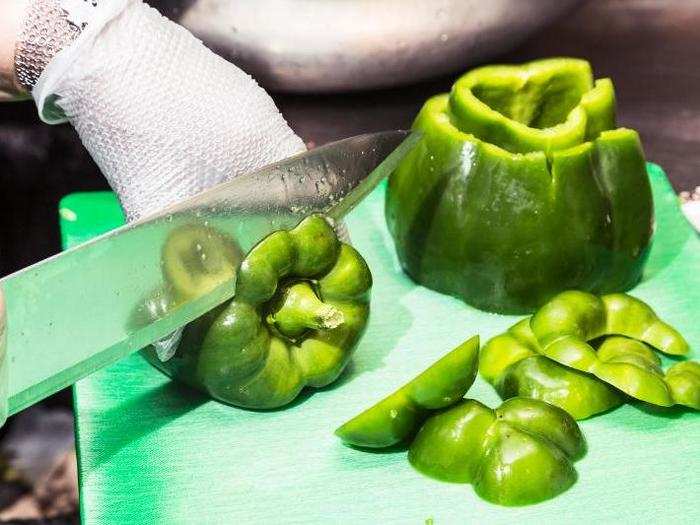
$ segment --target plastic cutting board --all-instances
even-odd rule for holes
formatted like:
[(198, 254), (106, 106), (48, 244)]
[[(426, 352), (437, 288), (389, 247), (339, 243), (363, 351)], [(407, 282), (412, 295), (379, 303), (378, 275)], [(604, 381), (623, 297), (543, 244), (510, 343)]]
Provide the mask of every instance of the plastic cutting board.
[[(348, 371), (330, 388), (305, 394), (288, 409), (265, 412), (248, 411), (221, 405), (173, 383), (135, 354), (75, 385), (82, 521), (92, 524), (255, 523), (515, 523), (700, 523), (700, 413), (679, 409), (657, 412), (634, 403), (581, 423), (590, 450), (576, 465), (580, 478), (571, 490), (550, 501), (529, 507), (503, 508), (478, 499), (469, 485), (447, 484), (425, 478), (410, 467), (405, 452), (365, 453), (342, 446), (332, 431), (341, 423), (396, 388), (467, 337), (479, 333), (483, 341), (508, 327), (516, 318), (479, 312), (458, 301), (416, 285), (400, 271), (383, 217), (384, 186), (379, 188), (347, 218), (355, 245), (368, 260), (375, 278), (371, 322)], [(656, 206), (656, 233), (644, 280), (632, 293), (649, 303), (688, 338), (695, 358), (700, 358), (700, 240), (681, 215), (675, 194), (660, 167), (649, 165)], [(60, 216), (64, 247), (78, 243), (120, 224), (123, 217), (113, 196), (104, 192), (70, 195), (61, 202)], [(493, 406), (500, 401), (492, 388), (479, 378), (468, 394)]]

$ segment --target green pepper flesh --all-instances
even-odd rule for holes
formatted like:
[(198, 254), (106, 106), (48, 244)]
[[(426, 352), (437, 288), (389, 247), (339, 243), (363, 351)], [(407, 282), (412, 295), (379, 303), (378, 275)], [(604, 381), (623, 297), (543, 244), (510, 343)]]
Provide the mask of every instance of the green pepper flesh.
[(423, 425), (409, 448), (409, 461), (421, 473), (443, 481), (473, 484), (478, 495), (491, 502), (511, 506), (532, 504), (551, 498), (563, 492), (573, 484), (577, 476), (573, 463), (585, 453), (585, 441), (574, 419), (562, 409), (537, 400), (516, 397), (508, 400), (494, 410), (474, 400), (467, 399), (430, 417)]
[(592, 375), (562, 365), (544, 356), (529, 326), (530, 318), (525, 318), (511, 327), (508, 331), (493, 338), (483, 346), (480, 356), (480, 374), (492, 384), (503, 399), (520, 396), (540, 400), (564, 409), (576, 419), (584, 419), (612, 409), (624, 403), (624, 397), (619, 390)]
[[(600, 297), (582, 291), (567, 291), (559, 294), (537, 311), (530, 319), (530, 327), (537, 343), (536, 348), (544, 355), (561, 364), (580, 371), (589, 373), (610, 384), (632, 397), (658, 406), (670, 406), (677, 403), (693, 408), (697, 408), (697, 396), (700, 392), (696, 362), (677, 363), (664, 375), (659, 358), (649, 347), (674, 356), (682, 356), (689, 352), (688, 342), (675, 329), (660, 319), (649, 306), (640, 300), (626, 294), (611, 294)], [(608, 336), (597, 350), (589, 343), (602, 336)], [(677, 372), (684, 378), (673, 379)]]
[(402, 267), (417, 283), (460, 298), (477, 308), (505, 313), (529, 313), (562, 290), (574, 288), (604, 293), (628, 289), (638, 281), (649, 250), (653, 219), (653, 206), (643, 151), (636, 131), (614, 128), (615, 101), (612, 83), (605, 79), (594, 83), (587, 62), (573, 59), (549, 59), (519, 66), (490, 66), (467, 73), (454, 86), (450, 94), (428, 99), (412, 126), (423, 134), (420, 141), (390, 177), (386, 200), (386, 218)]
[[(242, 261), (237, 273), (236, 294), (231, 301), (185, 327), (174, 358), (162, 363), (151, 349), (144, 353), (150, 362), (168, 374), (206, 392), (214, 398), (226, 403), (247, 408), (264, 409), (281, 407), (292, 401), (305, 386), (322, 387), (336, 380), (347, 364), (365, 329), (369, 315), (370, 292), (372, 283), (370, 270), (361, 255), (351, 246), (340, 242), (329, 223), (322, 216), (310, 216), (290, 231), (277, 231), (256, 245)], [(187, 276), (174, 278), (173, 289), (194, 281)], [(177, 241), (178, 245), (192, 244), (187, 238)], [(183, 235), (187, 236), (192, 232), (183, 230)]]
[(379, 402), (339, 427), (335, 433), (344, 443), (355, 446), (369, 448), (383, 448), (403, 442), (414, 433), (430, 411), (450, 406), (460, 400), (471, 386), (475, 378), (478, 365), (479, 338), (475, 335), (436, 362), (415, 378)]

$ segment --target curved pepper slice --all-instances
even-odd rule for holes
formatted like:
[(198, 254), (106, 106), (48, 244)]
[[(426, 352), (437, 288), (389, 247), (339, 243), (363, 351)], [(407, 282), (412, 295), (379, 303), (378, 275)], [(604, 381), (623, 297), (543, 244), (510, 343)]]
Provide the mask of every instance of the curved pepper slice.
[[(291, 402), (304, 386), (321, 387), (333, 382), (345, 367), (366, 326), (369, 314), (369, 298), (372, 281), (370, 271), (361, 255), (352, 247), (339, 241), (329, 223), (322, 216), (311, 216), (302, 221), (295, 229), (272, 233), (252, 249), (242, 262), (238, 271), (235, 297), (231, 301), (187, 326), (174, 357), (162, 363), (150, 349), (146, 354), (148, 359), (161, 370), (206, 392), (220, 401), (247, 408), (276, 408)], [(198, 285), (190, 275), (187, 266), (166, 261), (164, 265), (182, 270), (166, 272), (175, 291)], [(200, 243), (200, 234), (194, 241), (185, 230), (187, 238), (177, 240), (178, 247)]]
[(671, 390), (675, 403), (699, 410), (700, 410), (700, 363), (694, 361), (678, 362), (668, 369), (665, 376), (667, 383)]
[(562, 408), (577, 419), (583, 419), (624, 404), (624, 397), (620, 391), (593, 376), (562, 365), (544, 356), (530, 328), (530, 318), (525, 318), (507, 330), (508, 331), (493, 338), (486, 343), (480, 353), (479, 369), (482, 376), (493, 385), (502, 398), (523, 397), (537, 399)]
[(412, 126), (423, 133), (418, 146), (411, 151), (390, 178), (386, 199), (386, 218), (403, 269), (417, 282), (440, 292), (454, 295), (481, 309), (507, 313), (530, 312), (564, 289), (583, 289), (603, 294), (628, 289), (638, 281), (649, 250), (653, 219), (653, 204), (642, 148), (636, 131), (615, 128), (615, 101), (612, 83), (607, 79), (594, 82), (588, 62), (574, 59), (548, 59), (517, 66), (488, 66), (468, 72), (456, 82), (450, 93), (428, 99)]
[(585, 441), (574, 419), (562, 409), (537, 400), (516, 397), (508, 400), (494, 410), (474, 400), (467, 399), (429, 418), (423, 425), (410, 446), (409, 461), (420, 472), (434, 478), (445, 481), (473, 484), (477, 494), (490, 502), (509, 506), (531, 504), (551, 498), (563, 492), (573, 484), (577, 477), (573, 463), (585, 453)]
[(479, 338), (475, 336), (466, 341), (436, 362), (415, 378), (373, 406), (347, 422), (337, 429), (335, 433), (344, 442), (351, 445), (370, 448), (382, 448), (397, 444), (414, 434), (420, 424), (430, 411), (450, 406), (460, 400), (471, 386), (475, 378), (478, 362)]
[[(682, 355), (690, 351), (687, 342), (675, 329), (658, 318), (651, 308), (643, 302), (626, 294), (612, 294), (600, 297), (580, 291), (567, 291), (558, 295), (536, 312), (530, 320), (530, 327), (536, 339), (542, 354), (564, 365), (593, 375), (637, 399), (661, 406), (670, 406), (677, 402), (670, 385), (677, 381), (668, 384), (660, 367), (661, 361), (647, 344), (667, 354)], [(682, 404), (693, 407), (692, 385), (696, 384), (695, 365), (685, 364), (680, 369), (676, 368), (671, 374), (682, 373), (684, 379), (678, 382), (678, 397)], [(597, 351), (588, 342), (601, 336), (614, 334), (624, 337), (607, 337)]]
[(605, 339), (597, 351), (598, 363), (591, 368), (596, 376), (623, 391), (631, 396), (646, 402), (662, 406), (677, 404), (700, 410), (700, 363), (693, 361), (679, 362), (669, 368), (664, 375), (659, 357), (644, 343), (627, 337), (613, 336)]
[(564, 364), (577, 368), (577, 362), (584, 366), (595, 359), (595, 351), (585, 342), (604, 335), (623, 335), (646, 343), (664, 353), (672, 355), (686, 355), (689, 351), (689, 346), (680, 333), (659, 318), (646, 303), (627, 294), (611, 294), (600, 297), (585, 292), (570, 290), (559, 294), (538, 310), (531, 318), (531, 329), (542, 347), (545, 354)]

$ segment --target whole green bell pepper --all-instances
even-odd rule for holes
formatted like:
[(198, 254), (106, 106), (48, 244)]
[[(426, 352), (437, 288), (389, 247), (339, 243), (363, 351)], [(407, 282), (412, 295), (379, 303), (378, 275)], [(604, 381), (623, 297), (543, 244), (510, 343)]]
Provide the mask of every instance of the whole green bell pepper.
[(398, 444), (414, 434), (420, 424), (431, 411), (449, 406), (459, 401), (471, 386), (475, 378), (478, 362), (479, 338), (475, 336), (466, 341), (432, 365), (418, 376), (370, 408), (364, 411), (338, 428), (335, 433), (344, 443), (355, 446), (370, 448), (381, 448)]
[(560, 58), (537, 61), (519, 66), (486, 66), (467, 73), (455, 83), (450, 93), (428, 99), (412, 126), (423, 133), (420, 141), (390, 177), (386, 199), (386, 218), (403, 269), (417, 282), (438, 291), (454, 295), (479, 308), (504, 313), (530, 312), (564, 289), (580, 289), (604, 293), (628, 289), (639, 280), (648, 253), (653, 221), (653, 204), (642, 148), (636, 131), (615, 128), (615, 99), (612, 83), (606, 79), (594, 82), (589, 64), (582, 60)]
[(624, 403), (624, 396), (620, 391), (603, 381), (591, 375), (560, 364), (544, 356), (530, 328), (530, 318), (525, 318), (510, 328), (504, 333), (496, 336), (487, 342), (480, 352), (479, 369), (482, 376), (493, 385), (502, 398), (523, 397), (537, 399), (562, 408), (577, 419), (583, 419), (619, 406)]
[[(241, 262), (237, 272), (236, 293), (232, 300), (185, 327), (175, 355), (163, 363), (152, 348), (145, 352), (148, 360), (167, 374), (206, 392), (215, 399), (238, 406), (259, 409), (280, 407), (292, 401), (305, 386), (322, 387), (334, 381), (345, 367), (367, 324), (372, 280), (370, 270), (361, 255), (351, 246), (340, 242), (329, 223), (322, 216), (310, 216), (290, 231), (277, 231), (256, 245)], [(164, 250), (164, 270), (172, 288), (172, 298), (164, 302), (175, 302), (199, 286), (210, 287), (229, 276), (235, 250), (225, 238), (214, 231), (185, 228), (172, 238)], [(205, 266), (196, 260), (206, 253)]]
[[(660, 367), (661, 361), (649, 346), (668, 354), (678, 356), (686, 354), (689, 350), (687, 342), (675, 329), (658, 318), (651, 308), (640, 300), (625, 294), (612, 294), (599, 297), (582, 291), (569, 291), (559, 294), (537, 311), (530, 320), (530, 327), (537, 343), (536, 347), (542, 354), (559, 363), (580, 371), (590, 373), (635, 398), (655, 405), (670, 406), (677, 403), (698, 409), (700, 392), (700, 364), (691, 362), (675, 364), (665, 376)], [(626, 337), (607, 337), (597, 350), (591, 345), (591, 341), (605, 335), (617, 335)]]
[(410, 446), (409, 461), (419, 471), (431, 477), (445, 481), (473, 484), (477, 494), (490, 502), (510, 506), (531, 504), (554, 497), (570, 487), (577, 478), (573, 463), (585, 453), (585, 441), (574, 419), (562, 409), (538, 400), (515, 397), (508, 400), (494, 410), (474, 400), (468, 399), (430, 417), (423, 425)]

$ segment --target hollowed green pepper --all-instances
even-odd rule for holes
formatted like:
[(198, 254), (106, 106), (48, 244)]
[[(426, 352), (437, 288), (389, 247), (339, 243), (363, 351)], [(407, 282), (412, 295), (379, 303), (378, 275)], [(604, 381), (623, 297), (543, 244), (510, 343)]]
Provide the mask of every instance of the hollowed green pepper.
[[(362, 256), (352, 247), (339, 241), (329, 223), (322, 216), (310, 216), (290, 231), (277, 231), (256, 245), (241, 263), (237, 273), (236, 294), (231, 301), (200, 318), (186, 327), (174, 357), (164, 362), (159, 361), (152, 349), (146, 352), (147, 358), (160, 369), (226, 403), (249, 408), (276, 408), (291, 402), (305, 386), (322, 387), (334, 381), (345, 367), (366, 326), (369, 314), (370, 291), (372, 282), (370, 271)], [(176, 299), (194, 286), (209, 286), (211, 279), (193, 276), (201, 267), (168, 259), (168, 253), (189, 259), (187, 247), (198, 246), (200, 252), (205, 239), (217, 239), (206, 246), (209, 257), (215, 252), (218, 261), (228, 260), (232, 252), (230, 247), (215, 249), (224, 239), (208, 232), (184, 229), (171, 242), (172, 246), (164, 251), (166, 276), (170, 280)], [(227, 265), (222, 263), (219, 277), (228, 275)]]
[(477, 494), (490, 502), (510, 506), (531, 504), (554, 497), (569, 488), (577, 478), (573, 463), (585, 453), (585, 441), (574, 419), (562, 409), (538, 400), (515, 397), (508, 400), (494, 410), (474, 400), (467, 399), (427, 419), (410, 446), (409, 461), (419, 471), (431, 477), (445, 481), (473, 484)]
[(482, 349), (480, 355), (479, 370), (483, 377), (492, 384), (503, 399), (519, 396), (541, 400), (564, 409), (576, 419), (583, 419), (621, 405), (624, 401), (624, 396), (620, 391), (603, 381), (589, 374), (581, 372), (560, 364), (544, 356), (530, 328), (530, 318), (526, 318), (511, 327), (508, 331), (489, 340)]
[(405, 440), (416, 432), (420, 424), (431, 411), (449, 406), (459, 401), (471, 386), (476, 374), (478, 363), (479, 337), (475, 336), (466, 341), (431, 366), (415, 378), (373, 406), (347, 422), (336, 430), (336, 434), (344, 442), (351, 445), (370, 448), (382, 448), (397, 444)]
[(412, 126), (423, 133), (419, 143), (390, 177), (386, 200), (386, 218), (403, 269), (420, 284), (456, 296), (478, 308), (507, 313), (530, 312), (564, 289), (580, 289), (604, 293), (628, 289), (638, 281), (648, 252), (653, 220), (653, 205), (643, 152), (636, 131), (615, 128), (615, 99), (612, 83), (606, 79), (594, 82), (588, 62), (574, 59), (548, 59), (517, 66), (487, 66), (472, 71), (457, 80), (450, 93), (428, 99)]
[[(668, 406), (678, 403), (696, 409), (700, 407), (700, 364), (692, 362), (679, 363), (670, 368), (665, 377), (660, 367), (661, 361), (647, 345), (670, 355), (685, 355), (689, 350), (687, 342), (675, 329), (658, 318), (651, 308), (643, 302), (626, 294), (611, 294), (600, 297), (581, 291), (569, 291), (559, 294), (537, 311), (530, 320), (530, 327), (537, 342), (537, 348), (542, 354), (559, 363), (580, 371), (590, 373), (635, 398), (655, 405)], [(597, 350), (589, 343), (606, 334), (626, 337), (607, 337)]]

